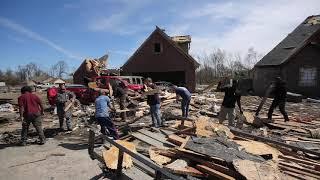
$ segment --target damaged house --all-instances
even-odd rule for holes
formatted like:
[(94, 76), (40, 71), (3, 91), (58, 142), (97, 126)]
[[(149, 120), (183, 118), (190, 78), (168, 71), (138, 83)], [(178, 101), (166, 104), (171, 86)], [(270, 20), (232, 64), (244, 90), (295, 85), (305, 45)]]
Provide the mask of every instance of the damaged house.
[(287, 83), (288, 91), (311, 97), (320, 97), (320, 15), (315, 16), (310, 16), (304, 21), (292, 32), (256, 64), (253, 70), (253, 87), (256, 94), (262, 95), (269, 84), (277, 76), (281, 76)]
[(173, 83), (177, 85), (181, 85), (186, 86), (189, 90), (194, 91), (196, 85), (195, 72), (199, 64), (194, 58), (190, 56), (188, 52), (190, 47), (191, 37), (189, 36), (179, 36), (171, 37), (167, 35), (164, 31), (158, 27), (151, 33), (151, 34), (122, 67), (122, 73), (126, 75), (136, 75), (146, 77), (151, 77), (155, 81), (167, 81)]

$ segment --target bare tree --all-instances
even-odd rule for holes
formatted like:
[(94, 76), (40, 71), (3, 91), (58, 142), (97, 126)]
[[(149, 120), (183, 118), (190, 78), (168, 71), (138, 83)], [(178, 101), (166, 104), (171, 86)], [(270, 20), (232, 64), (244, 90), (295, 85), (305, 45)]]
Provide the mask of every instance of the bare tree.
[(51, 67), (49, 71), (49, 75), (54, 76), (52, 77), (57, 77), (62, 78), (64, 74), (68, 74), (67, 69), (68, 71), (68, 66), (66, 62), (64, 61), (59, 61)]
[(245, 65), (248, 69), (252, 69), (257, 62), (262, 58), (262, 54), (260, 54), (252, 47), (250, 47), (247, 52), (247, 54), (245, 58), (244, 59), (244, 63)]

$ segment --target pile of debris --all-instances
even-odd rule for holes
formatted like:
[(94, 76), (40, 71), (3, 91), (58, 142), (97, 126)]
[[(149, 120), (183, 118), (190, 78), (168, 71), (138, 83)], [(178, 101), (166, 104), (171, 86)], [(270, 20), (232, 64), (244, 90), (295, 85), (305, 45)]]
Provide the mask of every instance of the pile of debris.
[[(232, 179), (299, 179), (303, 178), (314, 179), (320, 179), (320, 174), (318, 172), (320, 165), (315, 159), (320, 158), (320, 151), (319, 140), (310, 137), (317, 137), (320, 124), (317, 118), (313, 118), (319, 112), (310, 110), (308, 116), (309, 120), (304, 119), (299, 121), (295, 118), (301, 111), (301, 114), (306, 112), (293, 109), (305, 109), (305, 106), (314, 106), (319, 108), (317, 104), (312, 104), (305, 102), (297, 104), (293, 103), (288, 103), (288, 110), (291, 116), (292, 121), (285, 123), (282, 117), (275, 113), (273, 122), (264, 121), (270, 99), (267, 100), (267, 105), (262, 110), (262, 114), (259, 118), (253, 115), (257, 107), (254, 103), (259, 104), (260, 98), (251, 96), (242, 98), (244, 112), (244, 116), (237, 114), (237, 121), (245, 123), (241, 129), (227, 127), (218, 123), (217, 115), (222, 101), (222, 96), (218, 93), (214, 95), (210, 94), (194, 94), (190, 106), (189, 118), (186, 119), (181, 117), (180, 104), (175, 103), (175, 95), (166, 92), (162, 99), (161, 109), (162, 113), (162, 118), (166, 119), (165, 124), (167, 126), (159, 129), (150, 127), (151, 118), (147, 115), (148, 107), (145, 102), (139, 104), (138, 109), (143, 112), (136, 121), (126, 124), (131, 128), (131, 132), (122, 138), (121, 143), (127, 145), (136, 152), (145, 155), (161, 167), (173, 173), (187, 177), (205, 179), (209, 178)], [(125, 163), (125, 168), (130, 168), (136, 163), (128, 157), (130, 162)], [(258, 118), (262, 123), (258, 128), (253, 122)], [(116, 169), (115, 165), (118, 159), (115, 156), (112, 161), (113, 165), (111, 169)], [(101, 151), (108, 151), (114, 146), (106, 146), (108, 150)]]

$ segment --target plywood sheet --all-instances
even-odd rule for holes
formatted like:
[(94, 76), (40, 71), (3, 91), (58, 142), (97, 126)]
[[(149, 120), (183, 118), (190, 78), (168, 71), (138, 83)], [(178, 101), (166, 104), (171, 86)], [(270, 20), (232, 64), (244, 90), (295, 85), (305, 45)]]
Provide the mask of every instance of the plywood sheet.
[[(118, 157), (119, 153), (119, 149), (114, 146), (113, 146), (108, 150), (104, 150), (103, 153), (103, 157), (107, 167), (111, 169), (117, 169)], [(136, 148), (134, 144), (126, 141), (121, 140), (117, 140), (116, 142), (133, 152), (136, 152)], [(129, 168), (133, 166), (133, 162), (131, 157), (125, 153), (124, 152), (123, 162), (122, 166), (125, 168)]]
[(266, 180), (264, 179), (273, 180), (280, 180), (280, 174), (281, 174), (277, 166), (274, 162), (270, 161), (266, 162), (255, 162), (248, 160), (242, 160), (238, 159), (233, 161), (233, 164), (236, 170), (245, 177), (246, 177), (247, 180)]
[(235, 140), (236, 143), (240, 145), (244, 148), (246, 152), (257, 155), (261, 155), (272, 154), (273, 160), (278, 161), (278, 156), (281, 155), (282, 155), (282, 153), (276, 149), (264, 143), (255, 141), (245, 141)]

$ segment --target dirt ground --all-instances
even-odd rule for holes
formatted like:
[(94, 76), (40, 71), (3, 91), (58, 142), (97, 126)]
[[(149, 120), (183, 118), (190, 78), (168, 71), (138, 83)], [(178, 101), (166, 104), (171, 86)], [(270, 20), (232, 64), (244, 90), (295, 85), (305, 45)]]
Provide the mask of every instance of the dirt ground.
[(0, 167), (0, 179), (16, 179), (14, 180), (23, 179), (25, 180), (30, 179), (48, 179), (52, 180), (57, 179), (73, 179), (77, 180), (84, 179), (101, 179), (101, 171), (97, 164), (97, 161), (91, 161), (87, 152), (87, 145), (85, 142), (77, 141), (59, 140), (51, 138), (45, 145), (30, 145), (23, 147), (13, 145), (1, 144), (0, 147), (0, 160), (2, 164)]

